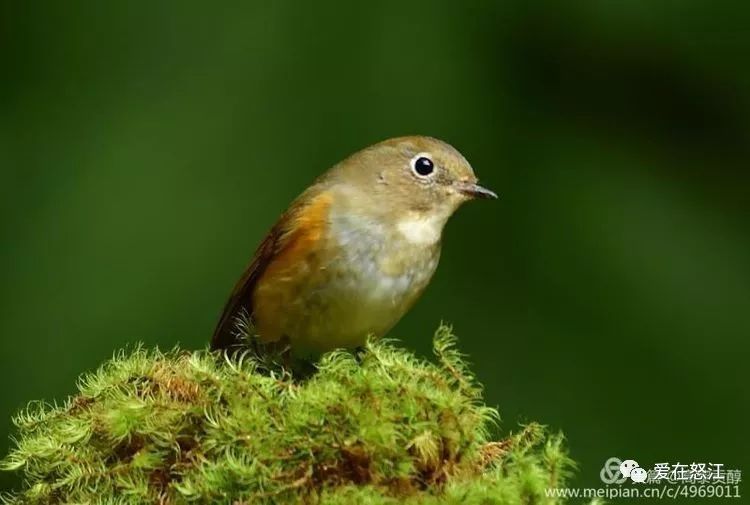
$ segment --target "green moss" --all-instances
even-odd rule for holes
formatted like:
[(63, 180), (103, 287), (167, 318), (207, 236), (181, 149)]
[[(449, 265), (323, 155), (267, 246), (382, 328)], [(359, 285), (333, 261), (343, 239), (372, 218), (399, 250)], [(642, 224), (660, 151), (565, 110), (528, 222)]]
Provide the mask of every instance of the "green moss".
[(559, 435), (549, 436), (540, 425), (532, 424), (501, 440), (491, 440), (498, 412), (482, 403), (481, 390), (454, 347), (455, 338), (445, 326), (436, 333), (434, 346), (437, 362), (432, 364), (386, 342), (371, 343), (358, 357), (341, 350), (324, 355), (315, 374), (300, 383), (282, 370), (269, 370), (251, 355), (223, 357), (204, 351), (123, 351), (96, 371), (79, 379), (79, 394), (60, 406), (33, 404), (14, 419), (19, 431), (17, 445), (2, 463), (2, 469), (24, 473), (23, 489), (4, 498), (9, 503), (299, 503), (480, 503), (484, 504), (555, 503), (543, 493), (546, 487), (560, 486), (572, 465), (566, 455)]

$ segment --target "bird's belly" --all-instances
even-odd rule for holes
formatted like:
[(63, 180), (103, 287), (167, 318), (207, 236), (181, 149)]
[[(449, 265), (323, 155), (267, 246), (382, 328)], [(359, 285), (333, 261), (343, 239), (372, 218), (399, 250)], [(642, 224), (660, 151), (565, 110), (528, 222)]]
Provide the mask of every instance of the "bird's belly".
[(320, 278), (305, 287), (288, 314), (286, 334), (295, 350), (323, 351), (341, 347), (352, 348), (364, 344), (368, 336), (382, 336), (395, 325), (416, 300), (428, 283), (437, 265), (439, 254), (439, 248), (423, 248), (411, 250), (395, 247), (391, 250), (384, 250), (381, 243), (370, 247), (354, 247), (339, 253), (336, 259), (319, 272)]

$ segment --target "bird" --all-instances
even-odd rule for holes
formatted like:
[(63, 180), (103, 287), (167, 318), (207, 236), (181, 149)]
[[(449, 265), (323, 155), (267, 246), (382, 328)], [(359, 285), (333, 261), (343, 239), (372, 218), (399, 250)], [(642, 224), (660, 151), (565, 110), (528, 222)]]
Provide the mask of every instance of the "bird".
[(306, 356), (339, 348), (358, 349), (370, 338), (382, 337), (409, 311), (428, 285), (438, 265), (443, 229), (449, 219), (464, 202), (477, 199), (497, 199), (494, 192), (480, 185), (471, 165), (457, 149), (442, 140), (427, 136), (407, 136), (388, 139), (365, 148), (338, 163), (320, 176), (290, 204), (261, 242), (226, 303), (211, 340), (212, 350), (229, 350), (247, 346), (246, 337), (237, 329), (243, 313), (261, 344), (283, 344), (295, 355)]

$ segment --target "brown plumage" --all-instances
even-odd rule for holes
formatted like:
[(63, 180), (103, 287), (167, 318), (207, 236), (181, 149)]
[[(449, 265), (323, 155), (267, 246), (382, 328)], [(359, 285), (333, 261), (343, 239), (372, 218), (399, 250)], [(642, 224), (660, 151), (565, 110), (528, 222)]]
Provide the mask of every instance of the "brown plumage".
[[(226, 349), (239, 343), (236, 319), (243, 309), (252, 320), (257, 319), (253, 301), (255, 289), (261, 277), (268, 276), (273, 278), (284, 274), (285, 270), (299, 266), (299, 259), (309, 250), (313, 250), (316, 242), (320, 240), (327, 207), (330, 203), (323, 194), (308, 200), (299, 197), (280, 218), (258, 247), (249, 265), (235, 286), (225, 307), (213, 335), (211, 342), (211, 349)], [(265, 340), (277, 340), (274, 338)]]
[(495, 198), (494, 193), (479, 186), (470, 165), (456, 149), (437, 139), (416, 136), (390, 139), (356, 153), (332, 168), (320, 177), (291, 204), (258, 247), (249, 266), (235, 286), (214, 332), (211, 343), (212, 349), (225, 349), (238, 345), (237, 317), (245, 310), (262, 342), (288, 341), (293, 351), (322, 351), (337, 347), (351, 347), (363, 344), (368, 335), (380, 336), (387, 332), (413, 304), (429, 282), (438, 262), (442, 230), (447, 220), (462, 203), (473, 198)]

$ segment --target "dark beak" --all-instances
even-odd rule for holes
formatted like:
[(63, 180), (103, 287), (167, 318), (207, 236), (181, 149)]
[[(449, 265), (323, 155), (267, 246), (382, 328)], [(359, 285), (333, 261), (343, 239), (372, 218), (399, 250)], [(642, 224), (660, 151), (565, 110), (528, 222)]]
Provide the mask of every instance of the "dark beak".
[(475, 183), (461, 182), (457, 185), (458, 191), (472, 198), (477, 199), (497, 199), (498, 197), (496, 193)]

